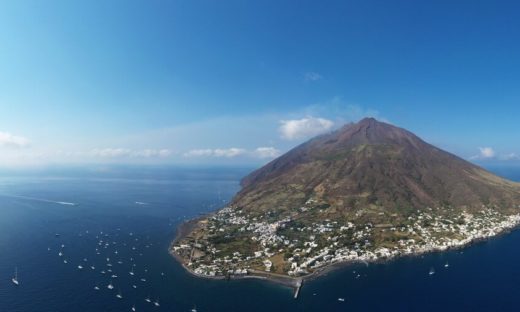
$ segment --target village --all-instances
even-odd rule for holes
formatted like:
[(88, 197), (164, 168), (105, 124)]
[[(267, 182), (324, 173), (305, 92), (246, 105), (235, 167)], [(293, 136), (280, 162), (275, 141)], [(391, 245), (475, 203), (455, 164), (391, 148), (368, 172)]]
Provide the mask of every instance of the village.
[[(186, 267), (194, 274), (207, 277), (219, 277), (240, 276), (259, 273), (266, 274), (277, 274), (298, 277), (306, 276), (329, 265), (344, 262), (374, 262), (405, 255), (412, 255), (460, 247), (481, 239), (489, 238), (514, 227), (520, 223), (520, 214), (504, 215), (488, 207), (473, 213), (465, 212), (458, 215), (434, 215), (430, 209), (414, 211), (405, 221), (398, 225), (387, 224), (383, 225), (369, 223), (361, 224), (351, 221), (336, 221), (326, 220), (303, 223), (297, 221), (292, 217), (285, 217), (275, 221), (267, 215), (253, 217), (240, 209), (227, 207), (201, 222), (197, 237), (186, 237), (172, 245), (173, 252), (181, 257)], [(304, 213), (308, 208), (302, 207), (299, 211)]]

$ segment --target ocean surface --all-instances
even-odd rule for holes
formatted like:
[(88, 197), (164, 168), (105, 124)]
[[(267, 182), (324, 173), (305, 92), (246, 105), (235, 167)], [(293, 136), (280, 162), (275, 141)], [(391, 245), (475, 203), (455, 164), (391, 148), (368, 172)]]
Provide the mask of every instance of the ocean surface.
[[(297, 301), (293, 299), (291, 289), (259, 280), (215, 281), (196, 278), (188, 274), (168, 253), (168, 246), (175, 234), (175, 228), (181, 222), (222, 206), (239, 189), (238, 180), (249, 171), (245, 169), (182, 169), (160, 170), (150, 172), (128, 168), (117, 173), (54, 172), (50, 174), (0, 176), (0, 311), (130, 311), (134, 304), (137, 311), (189, 311), (195, 307), (199, 311), (480, 311), (518, 311), (520, 307), (520, 230), (460, 250), (398, 259), (382, 264), (345, 266), (304, 285)], [(490, 169), (506, 177), (520, 182), (520, 168), (495, 167)], [(18, 273), (19, 287), (10, 282), (16, 269)], [(428, 275), (431, 268), (435, 268), (435, 274)], [(111, 290), (107, 288), (110, 283), (115, 287)]]

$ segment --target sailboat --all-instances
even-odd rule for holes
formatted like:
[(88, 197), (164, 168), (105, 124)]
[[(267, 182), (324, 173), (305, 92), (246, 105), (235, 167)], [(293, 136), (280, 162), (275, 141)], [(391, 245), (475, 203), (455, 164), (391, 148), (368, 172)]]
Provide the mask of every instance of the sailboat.
[(17, 285), (18, 286), (19, 284), (17, 272), (17, 268), (15, 268), (15, 274), (12, 279), (13, 284)]

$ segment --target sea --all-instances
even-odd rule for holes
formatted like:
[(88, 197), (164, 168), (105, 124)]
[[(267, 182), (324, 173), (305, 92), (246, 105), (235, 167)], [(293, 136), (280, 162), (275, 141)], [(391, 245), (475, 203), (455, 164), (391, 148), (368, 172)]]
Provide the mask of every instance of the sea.
[[(132, 311), (132, 306), (137, 311), (419, 311), (520, 311), (520, 234), (519, 230), (459, 250), (402, 258), (379, 264), (359, 264), (344, 266), (304, 284), (298, 299), (294, 299), (292, 289), (260, 280), (233, 280), (229, 281), (200, 279), (189, 274), (169, 255), (168, 248), (180, 223), (223, 206), (239, 189), (239, 180), (252, 168), (143, 168), (126, 167), (86, 170), (69, 170), (16, 174), (9, 172), (0, 174), (0, 311)], [(490, 167), (489, 169), (509, 179), (520, 181), (520, 167)], [(17, 287), (11, 280), (16, 273), (19, 283)]]

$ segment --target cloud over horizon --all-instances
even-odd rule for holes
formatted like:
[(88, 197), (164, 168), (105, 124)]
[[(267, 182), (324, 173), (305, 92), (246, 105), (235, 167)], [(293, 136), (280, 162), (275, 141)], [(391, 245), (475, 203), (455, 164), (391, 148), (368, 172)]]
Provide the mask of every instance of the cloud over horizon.
[[(173, 154), (171, 150), (167, 149), (149, 149), (137, 150), (125, 148), (105, 148), (101, 149), (97, 148), (91, 150), (87, 155), (89, 156), (105, 158), (120, 158), (124, 157), (139, 158), (153, 158), (155, 157), (162, 158), (170, 156)], [(81, 155), (82, 153), (77, 154)]]
[(263, 159), (270, 158), (274, 158), (280, 155), (281, 153), (279, 150), (273, 147), (259, 147), (253, 150), (249, 151), (247, 149), (234, 147), (232, 148), (202, 149), (194, 149), (187, 152), (182, 155), (186, 158), (211, 157), (220, 158), (232, 158), (240, 156), (245, 156)]
[(27, 138), (20, 136), (16, 136), (11, 134), (7, 132), (1, 132), (0, 130), (0, 147), (6, 147), (23, 148), (29, 146), (30, 142)]

